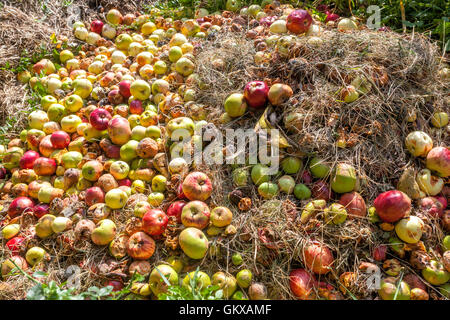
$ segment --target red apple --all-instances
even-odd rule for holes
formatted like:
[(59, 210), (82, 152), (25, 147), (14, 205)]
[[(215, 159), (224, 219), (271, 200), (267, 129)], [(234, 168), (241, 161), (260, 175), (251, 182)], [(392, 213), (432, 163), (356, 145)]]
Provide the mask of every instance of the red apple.
[(26, 197), (19, 197), (15, 199), (14, 199), (9, 206), (7, 213), (11, 218), (13, 218), (21, 214), (26, 210), (33, 210), (34, 204), (34, 203), (30, 198)]
[(185, 203), (187, 202), (179, 200), (172, 203), (168, 208), (166, 212), (167, 216), (175, 216), (177, 220), (178, 223), (181, 223), (181, 216), (183, 207), (187, 204)]
[(111, 145), (110, 147), (109, 145), (105, 153), (107, 157), (111, 158), (112, 159), (119, 159), (120, 157), (120, 147), (116, 145)]
[(127, 178), (125, 179), (124, 179), (117, 181), (119, 186), (124, 186), (131, 187), (132, 183), (133, 182), (129, 179)]
[(91, 112), (89, 119), (90, 123), (96, 130), (101, 131), (105, 130), (108, 128), (108, 124), (109, 122), (112, 118), (111, 114), (105, 109), (101, 108), (98, 108)]
[(104, 191), (99, 187), (94, 186), (85, 190), (85, 201), (86, 203), (89, 207), (97, 203), (104, 203), (104, 199), (105, 195)]
[(25, 247), (24, 241), (26, 240), (24, 238), (20, 236), (17, 236), (11, 239), (6, 242), (6, 247), (11, 251), (12, 255), (16, 255), (20, 254), (21, 249)]
[(50, 157), (51, 155), (56, 149), (53, 145), (51, 141), (51, 135), (46, 135), (41, 141), (39, 145), (39, 151), (42, 155), (46, 157)]
[(150, 258), (153, 254), (155, 250), (155, 241), (149, 236), (145, 233), (140, 231), (135, 233), (129, 238), (128, 242), (127, 251), (128, 255), (134, 259), (139, 260), (146, 260)]
[(57, 165), (55, 160), (50, 158), (41, 157), (37, 159), (36, 159), (33, 165), (33, 169), (37, 175), (42, 176), (49, 176), (54, 175), (56, 171)]
[(290, 272), (289, 279), (290, 288), (293, 294), (300, 300), (314, 300), (313, 293), (314, 293), (313, 289), (317, 282), (314, 276), (304, 269), (295, 269)]
[(110, 91), (109, 90), (108, 96), (108, 100), (111, 104), (116, 105), (123, 103), (124, 97), (123, 97), (118, 89), (114, 89)]
[(118, 145), (122, 145), (129, 141), (131, 138), (131, 129), (130, 124), (128, 120), (122, 117), (117, 117), (113, 118), (109, 121), (107, 126), (109, 137), (113, 143)]
[(341, 196), (339, 203), (345, 207), (347, 211), (349, 220), (350, 219), (354, 219), (356, 217), (365, 217), (367, 212), (366, 211), (366, 205), (364, 200), (360, 194), (356, 192), (352, 192), (350, 193), (346, 193)]
[(322, 199), (326, 201), (330, 200), (332, 198), (333, 194), (333, 193), (330, 188), (328, 183), (322, 180), (317, 180), (313, 185), (311, 189), (311, 192), (314, 199)]
[(113, 287), (112, 291), (114, 291), (114, 292), (122, 290), (124, 287), (124, 283), (118, 280), (111, 280), (106, 283), (106, 286), (110, 286)]
[(310, 26), (312, 22), (312, 18), (310, 14), (305, 10), (301, 9), (297, 10), (295, 10), (291, 12), (288, 16), (286, 20), (286, 26), (289, 31), (294, 33), (296, 34), (305, 33), (308, 29)]
[(123, 97), (128, 99), (131, 95), (130, 89), (131, 83), (132, 82), (128, 80), (124, 80), (120, 82), (118, 86), (119, 86), (119, 91), (120, 93)]
[(64, 131), (56, 131), (51, 134), (50, 139), (51, 142), (53, 147), (57, 149), (62, 149), (66, 148), (69, 144), (71, 139), (70, 140), (70, 135)]
[(340, 16), (334, 13), (328, 12), (327, 10), (326, 15), (326, 17), (325, 22), (334, 21), (338, 20), (340, 17)]
[(443, 202), (439, 201), (436, 197), (426, 197), (419, 200), (419, 206), (422, 211), (431, 216), (438, 217), (442, 217), (445, 207), (443, 206)]
[(139, 115), (143, 113), (145, 109), (144, 110), (143, 104), (141, 100), (135, 99), (136, 100), (132, 100), (129, 104), (129, 112), (132, 114), (137, 114)]
[(198, 172), (193, 172), (187, 175), (183, 182), (182, 186), (182, 190), (185, 196), (190, 200), (198, 200), (203, 201), (207, 200), (210, 196), (212, 192), (212, 185), (211, 181), (208, 176), (204, 173), (196, 171)]
[(104, 24), (102, 21), (98, 20), (95, 20), (91, 22), (90, 29), (93, 32), (100, 34), (102, 33), (102, 29)]
[(409, 197), (404, 193), (398, 190), (393, 190), (382, 193), (375, 199), (374, 204), (376, 211), (381, 220), (391, 223), (399, 220), (409, 213), (411, 209), (411, 201)]
[(49, 210), (50, 206), (48, 204), (42, 203), (38, 203), (40, 204), (35, 205), (33, 209), (33, 215), (39, 219), (43, 216), (47, 214), (49, 214)]
[(148, 234), (153, 236), (157, 236), (162, 234), (166, 228), (168, 223), (168, 218), (166, 214), (162, 210), (158, 209), (151, 209), (145, 213), (142, 219), (142, 230)]
[(39, 153), (31, 150), (27, 151), (26, 151), (21, 158), (20, 157), (19, 164), (21, 169), (32, 169), (35, 161), (37, 159), (40, 157)]
[(253, 108), (260, 108), (264, 107), (267, 101), (269, 89), (266, 83), (262, 81), (251, 81), (245, 86), (244, 91), (244, 97), (246, 100), (248, 105)]
[(325, 274), (331, 271), (331, 266), (334, 261), (333, 255), (329, 248), (321, 244), (317, 241), (313, 241), (306, 245), (303, 251), (303, 257), (305, 266), (312, 271), (317, 274)]
[(7, 171), (1, 164), (0, 166), (0, 179), (5, 179), (7, 172)]
[(183, 191), (182, 184), (180, 184), (177, 190), (177, 197), (178, 199), (187, 200), (187, 198)]
[(386, 258), (387, 246), (385, 245), (380, 245), (376, 247), (375, 248), (373, 252), (373, 256), (374, 260), (379, 261), (384, 261)]
[(189, 227), (194, 227), (200, 229), (204, 229), (209, 223), (210, 216), (210, 212), (209, 208), (207, 204), (201, 201), (196, 200), (188, 203), (183, 207), (181, 216), (181, 220), (184, 226)]
[(427, 155), (426, 162), (426, 167), (431, 170), (436, 172), (439, 176), (444, 178), (450, 176), (450, 149), (443, 147), (436, 147), (432, 149)]
[(312, 175), (309, 170), (304, 170), (301, 177), (302, 182), (307, 185), (312, 183), (313, 179)]

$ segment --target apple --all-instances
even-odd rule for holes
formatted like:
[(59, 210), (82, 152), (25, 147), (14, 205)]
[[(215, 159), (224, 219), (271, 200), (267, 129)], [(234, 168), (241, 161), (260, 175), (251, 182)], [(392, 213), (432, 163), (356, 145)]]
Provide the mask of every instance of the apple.
[(39, 153), (35, 151), (29, 150), (30, 151), (26, 151), (20, 159), (19, 164), (20, 168), (23, 169), (32, 169), (33, 167), (34, 162), (40, 157)]
[(141, 27), (141, 33), (144, 35), (151, 35), (157, 28), (155, 24), (151, 21), (147, 21), (149, 22), (145, 22)]
[(286, 84), (282, 84), (278, 83), (271, 86), (268, 92), (268, 98), (270, 103), (275, 106), (278, 106), (286, 102), (293, 94), (292, 88)]
[(390, 223), (398, 221), (406, 215), (411, 211), (411, 201), (409, 197), (404, 193), (400, 191), (396, 190), (392, 190), (380, 194), (374, 201), (374, 205), (379, 218), (385, 222), (389, 222)]
[(349, 219), (353, 219), (357, 217), (365, 217), (367, 213), (366, 205), (364, 200), (360, 194), (356, 192), (352, 192), (350, 193), (346, 193), (342, 195), (339, 201), (340, 204), (344, 206), (349, 215), (348, 217)]
[(8, 240), (16, 236), (20, 231), (20, 225), (18, 224), (9, 224), (2, 229), (2, 235), (4, 239)]
[(99, 187), (94, 186), (85, 190), (85, 201), (86, 203), (89, 207), (97, 203), (102, 203), (104, 202), (105, 194), (103, 190)]
[(357, 30), (358, 28), (357, 24), (352, 20), (348, 18), (343, 18), (338, 24), (337, 29), (338, 27), (338, 31), (346, 31)]
[(20, 215), (27, 210), (32, 211), (34, 206), (34, 203), (30, 198), (26, 197), (16, 197), (10, 204), (8, 208), (7, 213), (10, 218), (13, 218)]
[(105, 196), (105, 201), (106, 205), (112, 209), (119, 209), (123, 208), (126, 204), (128, 200), (128, 196), (127, 193), (122, 190), (118, 188), (116, 188), (108, 191)]
[(88, 35), (88, 30), (84, 27), (79, 27), (74, 30), (74, 35), (78, 40), (85, 41)]
[(62, 149), (66, 148), (69, 144), (70, 142), (70, 138), (69, 134), (63, 131), (56, 131), (51, 134), (50, 140), (52, 144), (52, 146), (56, 149)]
[(32, 70), (35, 73), (39, 75), (41, 74), (41, 73), (45, 75), (49, 75), (53, 73), (55, 73), (56, 69), (54, 65), (50, 60), (46, 59), (43, 59), (33, 65)]
[(328, 208), (324, 210), (324, 217), (326, 222), (328, 223), (332, 222), (333, 224), (338, 225), (344, 223), (348, 216), (346, 208), (342, 205), (338, 203), (332, 203)]
[(244, 270), (240, 270), (236, 275), (236, 280), (238, 285), (242, 288), (248, 288), (252, 282), (252, 280), (253, 276), (251, 271), (247, 269), (242, 269)]
[(91, 22), (90, 26), (90, 30), (96, 33), (101, 34), (103, 27), (104, 23), (102, 21), (98, 20), (95, 20)]
[(449, 117), (447, 113), (445, 112), (435, 112), (432, 117), (431, 122), (435, 128), (441, 128), (447, 126), (449, 122)]
[(226, 207), (216, 207), (211, 211), (210, 215), (210, 219), (213, 225), (220, 228), (220, 227), (224, 227), (230, 224), (232, 220), (233, 215), (230, 209)]
[(295, 174), (301, 170), (303, 166), (303, 164), (302, 160), (296, 157), (288, 156), (281, 161), (281, 166), (284, 172), (288, 174)]
[(9, 276), (20, 273), (21, 272), (17, 269), (16, 265), (22, 269), (22, 270), (26, 270), (28, 269), (28, 265), (26, 260), (22, 257), (17, 255), (11, 256), (13, 257), (8, 258), (4, 261), (3, 262), (1, 266), (1, 271), (2, 279), (6, 281), (9, 277)]
[(244, 91), (244, 97), (248, 105), (253, 108), (263, 108), (266, 103), (268, 99), (268, 95), (269, 89), (266, 83), (262, 81), (251, 81), (245, 86)]
[(139, 231), (130, 236), (127, 247), (127, 251), (128, 255), (134, 259), (141, 260), (146, 260), (150, 258), (154, 254), (156, 245), (154, 240), (149, 236), (145, 232)]
[(359, 98), (359, 94), (355, 87), (353, 85), (349, 85), (345, 87), (340, 91), (340, 99), (347, 103), (350, 103), (355, 101)]
[(415, 243), (419, 242), (421, 237), (424, 230), (425, 225), (423, 221), (419, 217), (415, 216), (410, 216), (400, 220), (395, 226), (395, 230), (398, 237), (403, 241), (409, 243)]
[(332, 190), (338, 193), (344, 193), (351, 192), (355, 188), (357, 180), (355, 171), (354, 167), (348, 164), (342, 163), (338, 163), (332, 175), (331, 182), (331, 186)]
[(234, 93), (227, 97), (224, 104), (224, 108), (227, 114), (231, 117), (239, 117), (243, 115), (247, 109), (247, 103), (246, 103), (244, 95), (239, 93)]
[(252, 167), (251, 174), (251, 178), (254, 184), (258, 186), (263, 183), (266, 182), (270, 181), (270, 177), (269, 177), (268, 172), (269, 168), (266, 166), (261, 164), (257, 164)]
[(142, 230), (148, 234), (154, 236), (158, 236), (162, 234), (165, 230), (167, 226), (168, 222), (168, 218), (166, 214), (162, 210), (158, 209), (151, 209), (145, 213), (142, 219)]
[[(52, 121), (48, 121), (50, 122), (46, 122), (43, 126), (43, 130), (45, 134), (50, 135), (54, 132), (61, 130), (61, 127), (59, 123)], [(25, 135), (25, 142), (26, 140), (26, 133)], [(42, 144), (42, 141), (41, 142)]]
[(56, 217), (53, 221), (51, 227), (53, 232), (55, 233), (59, 233), (67, 230), (71, 228), (72, 224), (72, 220), (70, 218), (64, 217)]
[(312, 241), (305, 246), (303, 250), (303, 260), (306, 267), (312, 271), (317, 274), (325, 274), (331, 271), (331, 266), (334, 262), (333, 255), (329, 248), (321, 244), (317, 241)]
[(226, 10), (234, 12), (236, 12), (240, 10), (242, 6), (242, 4), (240, 0), (227, 0), (225, 6)]
[(185, 227), (195, 227), (200, 229), (204, 229), (209, 223), (210, 216), (210, 212), (209, 208), (207, 204), (199, 200), (195, 200), (188, 203), (183, 207), (181, 217), (181, 221)]
[(296, 184), (293, 189), (294, 195), (297, 199), (301, 200), (305, 200), (310, 198), (311, 196), (311, 190), (304, 184)]
[(36, 247), (29, 248), (28, 250), (25, 257), (27, 262), (32, 266), (38, 265), (45, 257), (46, 256), (46, 252), (43, 248), (34, 246)]
[(151, 93), (151, 88), (149, 84), (146, 81), (142, 80), (137, 80), (133, 82), (132, 82), (129, 89), (132, 96), (137, 99), (142, 100), (147, 100), (149, 97)]
[(73, 86), (74, 90), (73, 93), (79, 96), (84, 99), (87, 99), (92, 91), (92, 83), (87, 79), (78, 78), (73, 81)]
[(202, 231), (193, 227), (189, 227), (183, 230), (182, 230), (179, 236), (179, 243), (181, 248), (185, 254), (189, 257), (193, 259), (202, 259), (206, 254), (208, 250), (208, 240)]
[(440, 193), (444, 187), (444, 183), (443, 179), (439, 178), (436, 177), (431, 175), (431, 171), (428, 169), (423, 169), (418, 172), (418, 173), (416, 177), (416, 181), (419, 187), (425, 194), (429, 195), (434, 196)]
[(450, 272), (446, 271), (442, 263), (436, 260), (431, 260), (428, 264), (422, 271), (422, 275), (424, 279), (428, 282), (433, 285), (440, 285), (444, 284), (450, 280)]
[(73, 112), (74, 113), (79, 111), (83, 106), (83, 100), (80, 96), (76, 94), (73, 94), (69, 96), (65, 98), (64, 98), (63, 102), (65, 107), (69, 112)]
[(138, 260), (132, 262), (129, 267), (129, 274), (132, 275), (135, 273), (139, 274), (146, 277), (147, 276), (150, 274), (151, 270), (151, 265), (148, 261), (144, 261)]
[(433, 147), (433, 142), (431, 138), (425, 132), (419, 131), (414, 131), (409, 133), (405, 141), (406, 146), (408, 150), (413, 156), (418, 157), (425, 157), (428, 153)]
[(221, 271), (214, 273), (211, 279), (212, 281), (211, 280), (212, 285), (217, 285), (223, 292), (223, 296), (227, 299), (233, 295), (237, 288), (237, 282), (234, 276), (231, 275)]
[(130, 171), (129, 165), (126, 162), (122, 161), (119, 160), (112, 163), (109, 169), (110, 174), (116, 179), (119, 180), (125, 179), (128, 175)]
[(19, 167), (20, 160), (24, 153), (22, 148), (17, 147), (7, 148), (5, 155), (4, 153), (2, 161), (4, 167), (9, 170)]
[(115, 237), (117, 228), (115, 224), (112, 220), (108, 219), (105, 219), (98, 222), (95, 229), (93, 230), (91, 235), (91, 239), (94, 244), (102, 246), (104, 245), (108, 245), (114, 238)]
[(322, 180), (318, 180), (312, 185), (311, 190), (311, 191), (313, 198), (318, 199), (323, 199), (327, 201), (331, 199), (333, 197), (333, 193), (331, 189), (329, 187), (328, 183)]
[(58, 101), (55, 97), (54, 97), (50, 95), (46, 95), (48, 96), (43, 96), (40, 101), (41, 106), (44, 111), (47, 111), (50, 106), (51, 105), (59, 102)]
[(411, 293), (408, 285), (405, 281), (401, 281), (398, 285), (397, 282), (397, 278), (389, 277), (382, 280), (380, 284), (380, 288), (378, 289), (378, 293), (382, 300), (393, 300), (396, 295), (396, 300), (410, 300)]
[(50, 213), (49, 212), (50, 207), (49, 205), (44, 203), (42, 203), (35, 205), (33, 208), (33, 213), (35, 217), (39, 219), (46, 214)]
[(112, 118), (111, 114), (106, 110), (102, 108), (98, 108), (96, 109), (90, 113), (89, 120), (90, 123), (96, 130), (101, 131), (108, 129), (108, 124), (109, 122)]
[(82, 177), (89, 181), (97, 181), (100, 177), (102, 174), (103, 170), (103, 166), (99, 161), (95, 160), (92, 160), (85, 163), (82, 168)]
[(188, 172), (189, 170), (189, 166), (185, 159), (183, 158), (177, 157), (179, 158), (173, 158), (169, 163), (168, 167), (169, 171), (172, 175), (177, 173), (183, 175), (181, 176), (185, 176)]
[(312, 18), (310, 14), (305, 10), (301, 9), (297, 10), (295, 10), (291, 12), (288, 16), (286, 20), (286, 26), (289, 31), (294, 33), (296, 34), (305, 33), (309, 28), (312, 22)]
[(184, 133), (179, 131), (183, 130), (185, 130), (191, 135), (193, 135), (195, 131), (195, 125), (192, 119), (187, 117), (180, 117), (173, 119), (168, 122), (166, 128), (167, 134), (170, 138), (175, 133)]
[[(31, 129), (27, 131), (27, 141), (29, 145), (29, 146), (37, 148), (42, 140), (45, 136), (45, 134), (43, 131), (35, 129)], [(8, 150), (7, 153), (8, 155)]]
[(182, 212), (183, 209), (186, 204), (186, 202), (181, 200), (176, 200), (178, 201), (173, 202), (168, 208), (166, 212), (167, 216), (172, 216), (176, 217), (177, 222), (180, 223), (182, 222), (181, 218)]
[(83, 157), (83, 156), (80, 152), (74, 151), (70, 151), (68, 152), (63, 154), (61, 158), (61, 165), (66, 169), (73, 168), (77, 168), (79, 163), (82, 161)]
[(119, 116), (120, 117), (115, 117), (111, 119), (108, 123), (108, 131), (109, 137), (113, 143), (118, 145), (122, 145), (129, 141), (131, 137), (131, 128), (129, 123), (127, 119), (124, 118)]
[(80, 124), (82, 124), (82, 122), (81, 118), (76, 115), (72, 114), (73, 115), (69, 115), (62, 118), (60, 122), (61, 124), (61, 129), (66, 132), (69, 133), (73, 133), (77, 132), (77, 130)]
[(139, 115), (143, 113), (144, 111), (144, 109), (142, 101), (137, 99), (133, 99), (129, 104), (129, 111), (131, 114), (135, 114)]
[(22, 248), (23, 249), (25, 247), (24, 243), (25, 239), (24, 238), (20, 236), (16, 236), (6, 242), (6, 246), (13, 256), (15, 256), (19, 254)]
[(207, 200), (210, 196), (212, 192), (212, 185), (211, 181), (208, 176), (204, 173), (196, 171), (198, 172), (193, 172), (187, 175), (183, 182), (182, 187), (184, 195), (190, 200), (198, 200), (203, 201)]
[(136, 158), (138, 156), (137, 155), (136, 151), (139, 144), (139, 142), (135, 140), (129, 140), (129, 141), (122, 145), (120, 149), (120, 156), (121, 160), (128, 162), (129, 162)]
[(121, 13), (116, 9), (112, 9), (108, 11), (106, 15), (106, 19), (109, 23), (113, 25), (117, 25), (122, 23), (123, 17)]
[(248, 182), (249, 174), (248, 169), (246, 168), (237, 168), (233, 170), (232, 174), (232, 178), (235, 185), (239, 187), (246, 186)]
[(195, 285), (197, 290), (201, 290), (206, 288), (211, 285), (211, 280), (209, 276), (205, 272), (201, 271), (193, 271), (189, 273), (188, 273), (183, 280), (182, 285), (184, 287), (191, 291), (192, 290), (191, 285), (191, 281), (194, 281), (195, 278)]
[(170, 266), (165, 264), (162, 264), (155, 267), (151, 273), (149, 279), (149, 284), (152, 291), (155, 296), (156, 296), (167, 291), (168, 285), (163, 279), (161, 275), (162, 274), (170, 285), (172, 286), (178, 285), (178, 275), (176, 271)]
[(265, 199), (270, 199), (278, 195), (278, 190), (279, 192), (278, 186), (277, 184), (269, 182), (264, 182), (259, 185), (258, 190), (259, 195), (260, 195)]
[(432, 149), (427, 155), (426, 162), (426, 167), (431, 170), (436, 172), (438, 176), (445, 178), (450, 176), (450, 149), (443, 147), (436, 147)]
[(42, 130), (45, 123), (49, 121), (49, 120), (48, 116), (46, 112), (42, 110), (35, 110), (30, 113), (28, 117), (28, 122), (29, 126), (31, 129), (35, 129)]
[(445, 207), (443, 203), (436, 198), (434, 197), (427, 197), (420, 199), (418, 204), (420, 209), (427, 214), (434, 217), (441, 217), (443, 216)]
[(50, 236), (54, 233), (52, 227), (52, 225), (56, 217), (55, 216), (50, 214), (46, 214), (39, 219), (38, 222), (35, 226), (35, 231), (37, 236), (42, 239), (48, 238)]
[(309, 168), (313, 176), (317, 178), (323, 178), (327, 177), (330, 172), (331, 168), (322, 160), (316, 157), (312, 158), (309, 164)]
[(266, 300), (267, 298), (267, 290), (266, 286), (262, 283), (261, 283), (255, 282), (257, 283), (254, 283), (249, 287), (248, 292), (250, 299), (251, 300)]
[(41, 202), (50, 204), (55, 198), (62, 198), (64, 193), (64, 190), (62, 189), (51, 187), (46, 186), (42, 186), (39, 191), (38, 194), (38, 200)]

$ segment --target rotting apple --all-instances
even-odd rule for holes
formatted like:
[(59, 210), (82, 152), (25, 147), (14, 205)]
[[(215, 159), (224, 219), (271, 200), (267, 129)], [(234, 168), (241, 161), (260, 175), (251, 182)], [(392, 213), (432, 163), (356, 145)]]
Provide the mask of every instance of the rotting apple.
[(166, 214), (162, 210), (158, 209), (151, 209), (146, 212), (142, 218), (142, 230), (148, 234), (152, 236), (158, 236), (162, 234), (165, 230), (167, 226), (168, 222), (168, 218)]
[(141, 260), (146, 260), (150, 258), (154, 254), (155, 248), (155, 242), (150, 236), (143, 232), (139, 231), (130, 236), (127, 247), (127, 251), (128, 255), (134, 259)]

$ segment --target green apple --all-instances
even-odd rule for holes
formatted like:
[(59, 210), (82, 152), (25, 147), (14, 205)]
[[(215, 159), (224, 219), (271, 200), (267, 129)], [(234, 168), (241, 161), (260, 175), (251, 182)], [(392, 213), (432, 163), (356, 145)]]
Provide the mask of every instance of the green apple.
[(310, 198), (311, 196), (311, 190), (304, 184), (296, 184), (294, 188), (294, 195), (297, 199), (301, 200), (305, 200)]
[(327, 222), (331, 222), (336, 225), (344, 223), (347, 218), (347, 212), (344, 206), (338, 203), (334, 203), (324, 210), (325, 220)]
[(240, 187), (245, 186), (247, 185), (249, 176), (249, 172), (248, 169), (244, 168), (238, 168), (234, 170), (233, 169), (232, 176), (233, 182), (234, 182), (236, 186)]
[(155, 61), (154, 67), (154, 71), (156, 75), (162, 75), (166, 73), (167, 69), (167, 65), (164, 61), (160, 60), (156, 62)]
[(18, 224), (12, 224), (5, 226), (2, 230), (2, 232), (3, 238), (7, 240), (12, 238), (18, 234), (20, 230), (20, 225)]
[(83, 156), (80, 152), (74, 151), (70, 151), (68, 152), (63, 154), (61, 158), (61, 162), (62, 166), (66, 169), (72, 168), (76, 168), (83, 158)]
[(165, 198), (164, 194), (160, 192), (151, 192), (148, 197), (148, 201), (152, 207), (157, 207), (161, 205)]
[(422, 271), (422, 275), (426, 281), (433, 285), (440, 285), (444, 284), (450, 280), (450, 273), (445, 269), (443, 264), (439, 261), (435, 260), (431, 260), (429, 264)]
[(120, 159), (126, 162), (129, 162), (136, 158), (137, 156), (136, 150), (139, 143), (138, 141), (134, 140), (129, 140), (128, 142), (121, 146), (120, 151)]
[(68, 60), (73, 59), (74, 57), (73, 53), (69, 50), (62, 50), (59, 55), (61, 63), (63, 63), (63, 64)]
[(244, 270), (240, 270), (236, 275), (237, 284), (244, 289), (249, 287), (252, 282), (252, 273), (251, 271), (247, 269), (242, 269)]
[(243, 115), (246, 111), (247, 109), (247, 104), (245, 100), (244, 95), (240, 93), (234, 93), (227, 97), (227, 98), (224, 103), (224, 108), (227, 114), (231, 117), (239, 117)]
[(268, 174), (269, 168), (266, 166), (261, 164), (258, 164), (254, 165), (251, 171), (251, 178), (254, 184), (258, 186), (263, 183), (266, 182), (270, 181), (270, 178)]
[(302, 169), (303, 165), (303, 163), (301, 159), (294, 157), (289, 156), (282, 160), (281, 165), (282, 168), (285, 173), (290, 174), (295, 174)]
[(109, 170), (110, 173), (115, 179), (120, 180), (125, 179), (128, 175), (130, 171), (130, 167), (129, 166), (126, 162), (122, 161), (119, 160), (112, 163)]
[(195, 125), (192, 119), (187, 117), (179, 117), (169, 121), (166, 127), (167, 133), (169, 137), (172, 137), (172, 134), (176, 131), (180, 129), (183, 129), (188, 131), (191, 136), (194, 134), (195, 129)]
[(227, 0), (226, 5), (226, 10), (234, 12), (236, 12), (240, 10), (242, 6), (242, 4), (240, 0)]
[(448, 235), (444, 237), (443, 242), (443, 251), (447, 251), (450, 250), (450, 235)]
[(115, 40), (116, 47), (120, 50), (127, 50), (130, 45), (133, 41), (132, 37), (128, 34), (127, 33), (123, 33), (119, 35), (118, 35)]
[(195, 282), (196, 289), (200, 290), (205, 288), (211, 285), (211, 280), (209, 276), (205, 272), (201, 271), (195, 272), (197, 271), (193, 271), (186, 275), (184, 279), (183, 278), (182, 286), (186, 288), (191, 291), (192, 289), (191, 284), (191, 280)]
[(113, 240), (116, 234), (117, 227), (113, 221), (109, 219), (104, 219), (100, 221), (99, 221), (95, 228), (92, 232), (91, 235), (91, 239), (94, 244), (102, 246), (107, 245)]
[(86, 99), (89, 97), (93, 87), (92, 88), (92, 83), (87, 79), (75, 79), (73, 82), (74, 93), (84, 99)]
[(66, 114), (66, 110), (64, 106), (60, 104), (56, 103), (50, 106), (47, 111), (48, 119), (51, 121), (58, 122), (58, 124), (61, 120)]
[[(134, 126), (130, 124), (132, 128), (131, 135), (131, 139), (136, 141), (140, 141), (146, 137), (146, 130), (147, 128), (143, 126), (137, 125), (133, 127)], [(137, 114), (136, 116), (138, 116)]]
[(152, 191), (157, 192), (164, 192), (166, 189), (167, 179), (165, 176), (161, 175), (156, 175), (152, 180)]
[(32, 266), (34, 266), (40, 263), (44, 258), (46, 254), (46, 252), (43, 248), (39, 247), (32, 247), (26, 252), (26, 256), (25, 257), (27, 262)]
[(161, 137), (161, 130), (158, 126), (152, 125), (146, 128), (146, 137), (147, 137), (151, 138), (156, 139)]
[(317, 157), (313, 157), (315, 158), (312, 158), (309, 164), (309, 168), (313, 176), (317, 178), (323, 178), (327, 177), (331, 169), (331, 168), (320, 159)]
[(202, 231), (196, 228), (192, 227), (188, 227), (182, 231), (179, 236), (179, 243), (181, 248), (185, 254), (189, 257), (193, 259), (202, 259), (206, 254), (209, 246), (207, 238)]
[(348, 164), (343, 163), (339, 163), (333, 172), (331, 182), (331, 186), (332, 190), (338, 193), (346, 193), (354, 190), (357, 181), (355, 168)]
[[(157, 79), (152, 83), (151, 90), (152, 94), (156, 96), (158, 94), (165, 94), (169, 91), (170, 87), (170, 84), (165, 80), (161, 79)], [(154, 98), (154, 102), (157, 103), (159, 103), (155, 100), (155, 96)], [(164, 96), (160, 97), (163, 98), (164, 98)], [(157, 110), (152, 110), (155, 111)]]
[(134, 180), (132, 183), (131, 188), (132, 194), (140, 193), (144, 193), (146, 189), (146, 186), (144, 181), (140, 180)]
[(226, 299), (227, 299), (233, 295), (237, 288), (237, 282), (235, 278), (231, 275), (221, 271), (215, 273), (212, 277), (212, 284), (215, 285), (219, 286), (219, 289), (223, 290), (223, 294)]
[(378, 289), (378, 293), (382, 300), (393, 300), (396, 295), (396, 300), (410, 300), (410, 289), (408, 285), (405, 281), (401, 281), (398, 285), (396, 279), (392, 277), (389, 277), (382, 280), (380, 284), (380, 289)]
[(195, 64), (189, 59), (185, 57), (180, 57), (182, 58), (178, 59), (175, 65), (175, 69), (177, 72), (185, 77), (189, 76), (190, 75), (194, 72), (195, 68)]
[(423, 220), (416, 216), (411, 216), (404, 218), (397, 222), (395, 226), (395, 230), (398, 237), (404, 242), (413, 244), (419, 242), (421, 238), (423, 231), (425, 227)]
[(293, 177), (288, 175), (284, 175), (278, 180), (278, 184), (281, 191), (287, 193), (287, 194), (291, 194), (294, 190), (295, 186), (295, 181)]
[(168, 56), (169, 54), (169, 59), (171, 62), (175, 62), (179, 60), (182, 56), (183, 55), (183, 51), (182, 51), (181, 47), (177, 46), (172, 46), (169, 50)]
[(130, 92), (134, 98), (141, 100), (146, 100), (149, 98), (151, 91), (150, 85), (145, 81), (143, 80), (136, 80), (131, 84), (130, 88)]
[(42, 239), (48, 238), (50, 236), (54, 233), (52, 227), (53, 221), (54, 221), (56, 217), (50, 214), (46, 214), (40, 218), (35, 226), (35, 231), (37, 236)]
[(149, 284), (152, 291), (155, 296), (157, 296), (162, 293), (166, 292), (168, 286), (164, 280), (161, 275), (162, 274), (171, 285), (178, 285), (178, 275), (176, 271), (170, 266), (166, 264), (162, 264), (155, 267), (152, 271), (149, 278)]
[(70, 218), (64, 217), (56, 217), (53, 222), (51, 227), (54, 233), (59, 233), (64, 231), (68, 229), (72, 226), (72, 221)]
[(242, 264), (243, 263), (243, 259), (240, 253), (236, 253), (232, 255), (232, 263), (236, 266), (238, 266)]
[(278, 190), (279, 192), (278, 186), (277, 184), (269, 182), (264, 182), (260, 184), (258, 188), (258, 193), (265, 199), (270, 199), (278, 195)]
[(126, 192), (118, 188), (117, 188), (110, 190), (106, 193), (105, 197), (105, 201), (106, 205), (112, 209), (119, 209), (123, 208), (126, 204), (128, 200), (128, 196)]
[(83, 100), (80, 96), (76, 94), (73, 94), (67, 97), (63, 100), (65, 108), (70, 112), (74, 113), (79, 111), (83, 106)]

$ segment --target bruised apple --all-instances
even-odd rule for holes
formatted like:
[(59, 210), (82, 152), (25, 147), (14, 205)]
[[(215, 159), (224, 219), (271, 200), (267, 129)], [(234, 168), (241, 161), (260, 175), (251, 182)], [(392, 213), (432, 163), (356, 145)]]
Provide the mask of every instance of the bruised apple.
[(140, 231), (135, 233), (129, 238), (128, 242), (127, 251), (128, 255), (134, 259), (141, 260), (146, 260), (150, 258), (153, 254), (155, 250), (155, 243), (153, 239), (148, 235), (144, 232)]
[(325, 274), (331, 271), (331, 265), (333, 264), (334, 260), (332, 253), (326, 246), (322, 245), (318, 241), (313, 241), (305, 246), (303, 253), (304, 262), (308, 269), (312, 271), (317, 274)]
[(203, 201), (207, 200), (210, 196), (212, 192), (212, 185), (211, 181), (208, 176), (204, 173), (196, 171), (198, 172), (193, 172), (187, 175), (183, 182), (182, 187), (183, 192), (186, 197), (190, 200), (198, 200)]
[(443, 147), (435, 147), (427, 154), (426, 163), (426, 167), (431, 170), (436, 172), (438, 176), (445, 178), (450, 176), (450, 149)]
[(367, 212), (366, 206), (365, 202), (363, 198), (359, 193), (355, 192), (350, 192), (352, 193), (346, 193), (341, 196), (339, 203), (344, 206), (347, 211), (349, 219), (353, 219), (357, 217), (365, 217)]
[(151, 209), (145, 213), (142, 219), (142, 230), (148, 234), (153, 236), (157, 236), (162, 234), (166, 228), (168, 223), (168, 218), (166, 214), (162, 210), (158, 209)]
[(18, 197), (13, 200), (10, 204), (7, 212), (10, 218), (13, 218), (21, 214), (26, 210), (33, 210), (34, 204), (34, 203), (30, 198), (26, 197)]
[(316, 284), (316, 280), (315, 280), (314, 276), (304, 269), (295, 269), (290, 272), (289, 279), (290, 288), (293, 294), (300, 300), (314, 300), (314, 288)]
[(204, 229), (209, 223), (210, 215), (210, 211), (208, 205), (201, 201), (195, 200), (190, 202), (183, 207), (181, 217), (181, 221), (185, 227), (194, 227), (200, 229)]

